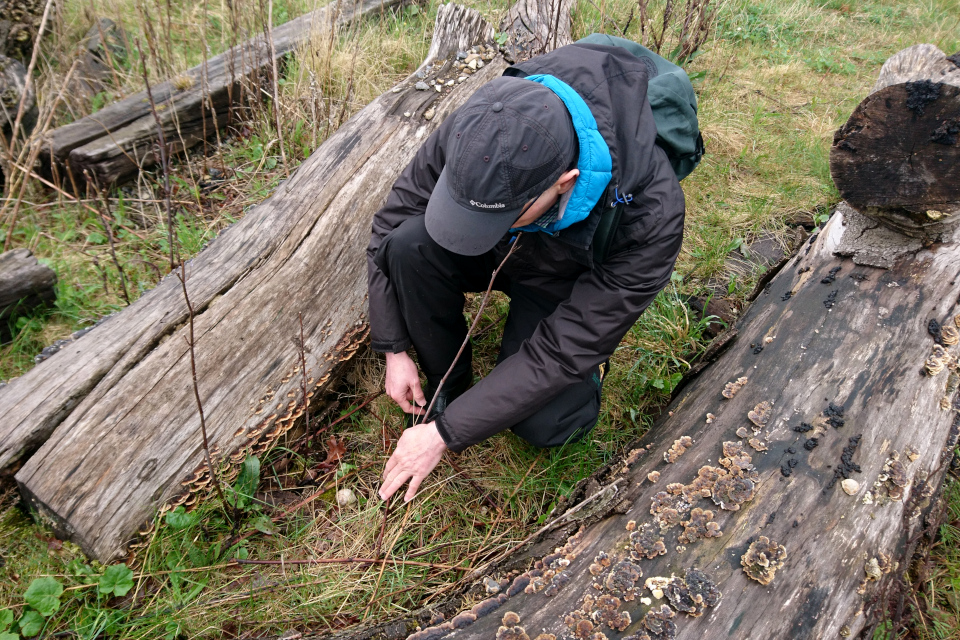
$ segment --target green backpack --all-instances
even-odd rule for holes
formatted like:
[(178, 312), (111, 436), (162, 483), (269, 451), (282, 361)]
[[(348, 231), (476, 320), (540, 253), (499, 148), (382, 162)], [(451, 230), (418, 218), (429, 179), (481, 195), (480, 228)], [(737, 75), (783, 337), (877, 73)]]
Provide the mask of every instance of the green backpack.
[(637, 43), (626, 39), (602, 34), (592, 34), (578, 41), (580, 43), (622, 47), (645, 61), (650, 74), (647, 96), (651, 106), (657, 130), (656, 142), (666, 153), (679, 181), (690, 174), (699, 163), (704, 153), (704, 146), (697, 119), (697, 100), (690, 79), (683, 69)]

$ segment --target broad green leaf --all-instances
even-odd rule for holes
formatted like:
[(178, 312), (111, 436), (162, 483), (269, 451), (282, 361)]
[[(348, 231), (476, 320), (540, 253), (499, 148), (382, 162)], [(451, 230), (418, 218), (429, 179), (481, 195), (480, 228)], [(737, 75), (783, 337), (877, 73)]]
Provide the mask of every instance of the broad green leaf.
[(4, 609), (6, 610), (0, 610), (0, 631), (4, 631), (8, 630), (14, 621), (14, 613), (10, 610)]
[(166, 523), (172, 528), (176, 530), (180, 530), (185, 529), (191, 526), (196, 522), (197, 518), (196, 514), (186, 512), (184, 507), (180, 506), (175, 509), (168, 512), (165, 516)]
[(0, 632), (0, 640), (20, 640), (20, 636), (18, 634), (5, 632)]
[(99, 581), (98, 589), (101, 594), (108, 594), (112, 593), (121, 597), (127, 594), (134, 585), (132, 570), (122, 563), (108, 567)]
[(45, 622), (44, 618), (40, 613), (28, 608), (18, 622), (20, 633), (25, 637), (33, 637), (40, 633), (44, 626)]
[(63, 586), (55, 579), (51, 577), (41, 577), (33, 580), (24, 595), (25, 601), (44, 617), (48, 617), (57, 611), (60, 605), (60, 596), (63, 592)]

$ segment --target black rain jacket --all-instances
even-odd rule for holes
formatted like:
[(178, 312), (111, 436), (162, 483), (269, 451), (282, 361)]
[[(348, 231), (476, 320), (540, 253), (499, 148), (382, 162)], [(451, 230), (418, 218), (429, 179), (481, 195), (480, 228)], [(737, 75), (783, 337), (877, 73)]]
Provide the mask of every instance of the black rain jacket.
[[(536, 412), (567, 386), (581, 381), (613, 353), (620, 341), (661, 289), (668, 283), (681, 246), (685, 208), (682, 190), (664, 151), (655, 144), (656, 130), (647, 96), (648, 69), (643, 61), (622, 48), (588, 44), (572, 44), (506, 69), (505, 75), (551, 74), (575, 89), (587, 103), (612, 154), (612, 178), (607, 191), (586, 219), (554, 234), (525, 233), (503, 271), (512, 281), (561, 302), (554, 313), (544, 320), (517, 353), (497, 365), (491, 373), (449, 405), (436, 424), (450, 450), (460, 451), (510, 427)], [(445, 162), (445, 143), (454, 119), (452, 114), (426, 141), (394, 185), (383, 208), (374, 217), (368, 255), (370, 322), (373, 348), (380, 352), (400, 352), (412, 347), (390, 280), (373, 262), (382, 239), (409, 217), (422, 215)], [(615, 206), (622, 208), (602, 263), (594, 259), (594, 238), (605, 211)], [(504, 256), (508, 248), (506, 238), (494, 249)], [(616, 205), (618, 195), (630, 203)]]

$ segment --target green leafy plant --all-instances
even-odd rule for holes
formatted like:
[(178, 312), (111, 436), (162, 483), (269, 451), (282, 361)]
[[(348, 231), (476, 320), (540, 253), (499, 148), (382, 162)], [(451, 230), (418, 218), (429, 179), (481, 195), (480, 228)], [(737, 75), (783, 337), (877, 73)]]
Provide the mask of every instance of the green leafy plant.
[(27, 609), (18, 622), (20, 633), (25, 637), (32, 637), (38, 635), (44, 627), (45, 619), (38, 612), (31, 609)]
[(226, 495), (226, 499), (231, 506), (238, 510), (245, 510), (253, 504), (253, 497), (260, 480), (260, 460), (255, 456), (251, 456), (244, 461), (237, 479)]
[(0, 610), (0, 640), (19, 640), (19, 635), (9, 632), (9, 630), (13, 624), (15, 617), (13, 611), (4, 609), (6, 610)]
[(114, 595), (120, 597), (125, 595), (134, 587), (133, 574), (131, 569), (123, 564), (117, 564), (108, 567), (98, 582), (98, 593), (105, 595)]
[(42, 577), (33, 580), (24, 595), (25, 602), (32, 607), (41, 615), (45, 617), (49, 617), (58, 611), (60, 606), (60, 597), (63, 592), (63, 588), (62, 584), (52, 577)]

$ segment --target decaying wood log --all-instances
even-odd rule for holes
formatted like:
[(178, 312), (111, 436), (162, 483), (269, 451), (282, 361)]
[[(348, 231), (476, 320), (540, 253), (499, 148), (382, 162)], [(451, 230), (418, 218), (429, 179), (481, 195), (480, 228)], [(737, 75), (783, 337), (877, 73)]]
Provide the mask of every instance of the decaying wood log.
[[(960, 324), (960, 230), (945, 244), (902, 260), (891, 270), (860, 266), (833, 254), (841, 235), (847, 232), (840, 214), (776, 276), (736, 326), (740, 338), (681, 391), (663, 418), (633, 452), (604, 479), (590, 504), (558, 523), (579, 531), (557, 553), (550, 550), (528, 571), (501, 583), (502, 593), (474, 607), (471, 613), (409, 636), (409, 640), (533, 637), (542, 632), (561, 638), (612, 639), (816, 638), (857, 637), (886, 613), (893, 581), (906, 567), (943, 481), (960, 429), (956, 335)], [(399, 638), (414, 632), (410, 621), (347, 636)]]
[(874, 216), (890, 227), (926, 241), (936, 241), (960, 221), (960, 63), (957, 56), (946, 57), (935, 45), (921, 44), (901, 51), (886, 62), (870, 95), (861, 102), (848, 121), (835, 135), (830, 157), (831, 173), (843, 198), (857, 211)]
[[(480, 86), (501, 73), (507, 64), (498, 53), (465, 82), (434, 91), (415, 91), (415, 82), (450, 79), (457, 51), (492, 41), (494, 30), (474, 11), (449, 4), (440, 9), (429, 56), (418, 72), (367, 106), (324, 143), (273, 196), (227, 230), (188, 265), (188, 283), (196, 310), (197, 367), (207, 426), (216, 459), (229, 479), (248, 452), (260, 453), (288, 429), (302, 412), (298, 313), (303, 313), (309, 388), (314, 394), (323, 390), (335, 363), (348, 359), (365, 338), (365, 253), (372, 218), (396, 178), (434, 128)], [(184, 332), (185, 308), (177, 279), (168, 276), (156, 289), (0, 391), (0, 413), (7, 417), (0, 435), (0, 467), (11, 471), (31, 450), (43, 445), (15, 475), (22, 492), (38, 515), (93, 556), (107, 562), (122, 553), (140, 525), (172, 506), (195, 503), (209, 488), (209, 473), (202, 463), (199, 422), (193, 401)], [(525, 2), (530, 29), (539, 29), (537, 3)], [(568, 41), (569, 3), (562, 3), (562, 43)]]
[(8, 321), (17, 315), (22, 315), (26, 312), (41, 305), (51, 303), (56, 299), (55, 287), (57, 280), (55, 272), (45, 265), (40, 264), (28, 249), (16, 249), (11, 251), (0, 253), (0, 337), (5, 336)]
[[(155, 164), (156, 124), (145, 92), (140, 92), (81, 119), (52, 131), (47, 137), (47, 151), (41, 154), (44, 173), (51, 177), (72, 170), (79, 184), (84, 184), (84, 171), (102, 187), (120, 183), (133, 178), (141, 169)], [(174, 153), (191, 148), (229, 123), (229, 109), (238, 104), (251, 82), (258, 85), (257, 76), (270, 72), (274, 59), (268, 42), (262, 33), (249, 41), (213, 58), (176, 78), (157, 84), (152, 91), (164, 129), (164, 135)], [(293, 52), (313, 35), (331, 27), (345, 25), (364, 16), (377, 14), (400, 0), (363, 0), (358, 3), (334, 3), (283, 24), (272, 31), (274, 56), (281, 58)]]

